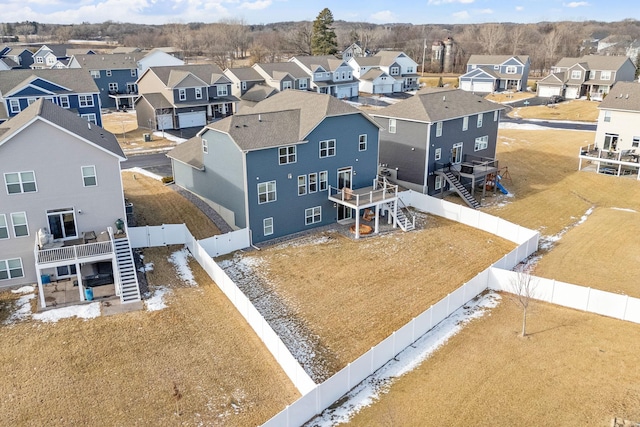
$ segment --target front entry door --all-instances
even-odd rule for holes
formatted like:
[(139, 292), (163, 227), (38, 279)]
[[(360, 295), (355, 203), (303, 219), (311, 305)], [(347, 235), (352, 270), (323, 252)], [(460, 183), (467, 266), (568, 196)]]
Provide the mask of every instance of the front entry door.
[[(352, 167), (342, 168), (338, 170), (338, 189), (342, 190), (344, 188), (352, 189)], [(337, 217), (338, 221), (353, 218), (352, 209), (342, 205), (338, 205), (338, 212)]]

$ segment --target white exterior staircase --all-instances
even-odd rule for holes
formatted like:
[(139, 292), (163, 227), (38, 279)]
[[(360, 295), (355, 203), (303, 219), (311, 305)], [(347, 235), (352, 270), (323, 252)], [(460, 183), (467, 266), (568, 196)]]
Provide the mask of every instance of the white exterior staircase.
[(397, 200), (398, 203), (397, 216), (395, 215), (393, 203), (386, 203), (385, 206), (391, 216), (392, 217), (396, 216), (396, 220), (399, 227), (405, 232), (410, 231), (415, 229), (415, 218), (406, 207), (402, 203), (400, 199)]
[(135, 302), (141, 300), (140, 290), (133, 256), (128, 237), (118, 238), (114, 236), (114, 247), (120, 281), (120, 297), (122, 303)]

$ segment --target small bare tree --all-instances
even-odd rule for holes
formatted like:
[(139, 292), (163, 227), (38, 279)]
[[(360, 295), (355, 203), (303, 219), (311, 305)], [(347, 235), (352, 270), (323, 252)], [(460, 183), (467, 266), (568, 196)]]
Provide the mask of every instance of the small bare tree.
[(512, 291), (513, 289), (512, 299), (516, 305), (518, 305), (523, 311), (521, 336), (526, 337), (526, 332), (527, 312), (533, 298), (535, 298), (537, 282), (525, 268), (516, 269), (516, 276), (511, 279)]

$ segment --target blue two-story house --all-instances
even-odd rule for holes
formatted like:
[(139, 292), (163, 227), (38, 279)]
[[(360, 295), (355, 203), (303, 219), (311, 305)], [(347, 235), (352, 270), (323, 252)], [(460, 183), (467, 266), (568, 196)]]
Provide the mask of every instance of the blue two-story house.
[(122, 54), (108, 54), (104, 55), (92, 54), (85, 54), (73, 55), (70, 60), (68, 67), (72, 69), (81, 68), (87, 71), (94, 80), (100, 92), (100, 97), (102, 108), (133, 108), (137, 96), (137, 87), (136, 82), (138, 78), (137, 60), (142, 57), (142, 53), (132, 54), (120, 53)]
[(32, 70), (14, 69), (16, 70), (0, 71), (0, 123), (16, 115), (40, 98), (44, 98), (64, 108), (72, 111), (92, 123), (102, 126), (99, 91), (93, 79), (87, 71), (80, 69), (40, 69)]
[(298, 65), (307, 73), (311, 80), (310, 88), (320, 93), (326, 93), (341, 99), (358, 97), (359, 81), (353, 74), (353, 70), (348, 64), (346, 60), (340, 59), (332, 55), (318, 56), (306, 56), (305, 55), (292, 57), (289, 61)]
[(139, 98), (135, 102), (139, 127), (161, 130), (168, 129), (180, 129), (194, 127), (202, 127), (215, 118), (221, 118), (233, 114), (239, 99), (232, 95), (232, 82), (217, 65), (210, 64), (198, 64), (194, 65), (149, 67), (139, 78), (137, 82)]
[(172, 160), (173, 173), (176, 184), (207, 200), (233, 228), (250, 228), (253, 244), (341, 221), (359, 221), (361, 212), (365, 207), (376, 212), (376, 232), (380, 211), (386, 203), (396, 204), (397, 195), (389, 188), (375, 185), (377, 178), (379, 128), (367, 114), (329, 95), (291, 89), (278, 93), (258, 103), (253, 108), (208, 125), (198, 135), (174, 148), (168, 155)]
[(499, 92), (508, 90), (513, 91), (526, 91), (530, 66), (529, 56), (525, 55), (514, 56), (502, 55), (471, 55), (467, 63), (466, 73), (459, 77), (459, 87), (463, 90), (473, 92), (484, 93)]

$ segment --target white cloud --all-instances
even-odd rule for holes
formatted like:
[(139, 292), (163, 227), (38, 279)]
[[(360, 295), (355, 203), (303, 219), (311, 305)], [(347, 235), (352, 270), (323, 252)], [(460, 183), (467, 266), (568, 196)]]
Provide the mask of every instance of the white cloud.
[(476, 12), (479, 14), (492, 14), (495, 12), (491, 9), (487, 8), (485, 9), (481, 9)]
[(461, 12), (456, 12), (451, 15), (457, 20), (460, 21), (464, 21), (469, 20), (471, 16), (470, 16), (469, 12), (465, 11), (459, 11)]
[(270, 0), (256, 0), (258, 1), (250, 2), (245, 2), (241, 3), (238, 7), (239, 9), (258, 10), (260, 10), (265, 9), (272, 5), (272, 1)]
[(516, 11), (523, 11), (524, 9), (524, 7), (522, 6), (517, 6), (515, 7)]
[(589, 6), (588, 2), (582, 1), (576, 1), (572, 2), (563, 4), (565, 7), (574, 8), (585, 6)]
[(375, 21), (388, 23), (397, 21), (397, 17), (395, 14), (388, 10), (383, 10), (385, 11), (380, 11), (370, 15), (370, 20)]
[(428, 4), (430, 5), (434, 5), (449, 4), (453, 3), (470, 4), (474, 2), (476, 0), (428, 0)]

